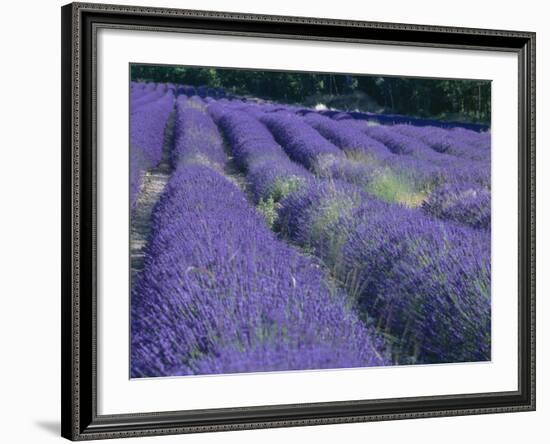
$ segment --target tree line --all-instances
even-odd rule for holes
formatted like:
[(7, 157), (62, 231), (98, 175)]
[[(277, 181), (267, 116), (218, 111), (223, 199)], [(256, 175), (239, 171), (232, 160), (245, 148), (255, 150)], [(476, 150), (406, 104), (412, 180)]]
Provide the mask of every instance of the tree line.
[(347, 110), (357, 109), (367, 111), (409, 115), (419, 117), (490, 123), (491, 113), (491, 82), (486, 80), (442, 79), (303, 72), (176, 66), (132, 64), (131, 69), (131, 80), (163, 82), (224, 89), (229, 93), (240, 95), (250, 95), (269, 100), (291, 104), (301, 104), (310, 106), (316, 102)]

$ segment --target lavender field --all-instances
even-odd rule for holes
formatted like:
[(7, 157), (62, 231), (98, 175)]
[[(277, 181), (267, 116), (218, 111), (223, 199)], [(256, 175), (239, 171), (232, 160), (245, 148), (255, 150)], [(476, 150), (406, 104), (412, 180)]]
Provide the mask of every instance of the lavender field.
[(132, 285), (130, 374), (131, 378), (484, 361), (491, 360), (491, 137), (488, 128), (404, 116), (289, 105), (264, 99), (229, 94), (222, 89), (165, 83), (132, 82), (130, 88), (130, 185)]

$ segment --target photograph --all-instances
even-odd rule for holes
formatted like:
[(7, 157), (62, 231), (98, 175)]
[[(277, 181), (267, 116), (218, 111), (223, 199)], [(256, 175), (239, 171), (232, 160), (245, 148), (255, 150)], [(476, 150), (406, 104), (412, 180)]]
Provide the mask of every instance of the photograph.
[(491, 80), (410, 77), (360, 73), (338, 73), (130, 63), (128, 89), (129, 111), (129, 168), (130, 378), (148, 378), (377, 367), (488, 362), (492, 361), (491, 310)]

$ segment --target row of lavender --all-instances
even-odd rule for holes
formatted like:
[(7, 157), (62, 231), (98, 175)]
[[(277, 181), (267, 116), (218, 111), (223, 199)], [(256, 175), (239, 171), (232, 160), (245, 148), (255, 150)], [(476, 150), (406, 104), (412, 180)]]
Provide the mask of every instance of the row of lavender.
[(241, 190), (224, 175), (227, 159), (218, 129), (197, 100), (188, 100), (182, 96), (177, 99), (175, 137), (172, 155), (174, 172), (153, 212), (151, 235), (147, 246), (145, 267), (132, 293), (132, 332), (131, 375), (135, 377), (323, 368), (360, 367), (389, 364), (382, 340), (361, 322), (344, 294), (332, 284), (318, 264), (275, 236)]
[(311, 111), (301, 118), (301, 111), (295, 108), (268, 104), (243, 104), (238, 102), (221, 100), (211, 104), (233, 111), (243, 112), (256, 116), (272, 127), (293, 128), (297, 139), (289, 142), (292, 146), (288, 154), (293, 160), (315, 170), (318, 175), (345, 180), (386, 201), (399, 203), (412, 207), (420, 206), (428, 214), (442, 219), (453, 220), (476, 228), (485, 229), (490, 228), (490, 139), (486, 133), (477, 133), (460, 129), (448, 130), (432, 127), (415, 127), (408, 125), (380, 126), (370, 126), (362, 122), (347, 120), (336, 121)]
[(174, 110), (175, 96), (173, 90), (162, 84), (149, 84), (142, 86), (135, 86), (131, 87), (130, 102), (130, 208), (135, 211), (144, 176), (146, 171), (159, 165), (162, 159), (165, 142), (165, 131), (168, 121)]
[[(211, 103), (208, 109), (224, 132), (239, 165), (246, 173), (258, 203), (270, 199), (277, 213), (277, 229), (285, 236), (323, 260), (352, 298), (356, 300), (365, 319), (376, 319), (376, 325), (391, 340), (394, 359), (399, 363), (472, 361), (490, 359), (490, 232), (450, 222), (439, 221), (419, 210), (385, 202), (375, 197), (360, 186), (371, 179), (375, 168), (372, 163), (349, 160), (345, 153), (306, 123), (328, 125), (315, 127), (334, 140), (341, 136), (341, 146), (365, 150), (364, 154), (399, 168), (410, 169), (419, 161), (433, 161), (433, 151), (411, 143), (407, 147), (418, 156), (407, 158), (396, 154), (378, 141), (353, 133), (322, 131), (332, 127), (327, 119), (313, 116), (305, 121), (291, 113), (235, 110), (230, 104)], [(471, 173), (451, 165), (439, 172), (452, 176)]]
[(477, 123), (453, 121), (444, 121), (432, 119), (420, 118), (395, 114), (382, 114), (367, 112), (354, 111), (344, 112), (336, 110), (324, 110), (322, 114), (335, 119), (352, 119), (372, 121), (384, 125), (391, 125), (402, 124), (418, 126), (434, 126), (442, 128), (462, 128), (478, 132), (489, 130), (489, 125), (482, 123)]

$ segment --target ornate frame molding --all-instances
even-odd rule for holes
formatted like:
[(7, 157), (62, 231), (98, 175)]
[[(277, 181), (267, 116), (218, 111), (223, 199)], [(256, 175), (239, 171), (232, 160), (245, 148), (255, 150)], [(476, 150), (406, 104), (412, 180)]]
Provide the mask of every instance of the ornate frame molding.
[[(79, 440), (326, 424), (524, 411), (535, 410), (535, 33), (526, 32), (296, 17), (78, 3), (73, 3), (62, 7), (62, 306), (62, 436), (72, 440)], [(519, 186), (520, 208), (519, 301), (520, 307), (519, 390), (515, 392), (395, 399), (384, 401), (357, 401), (209, 410), (98, 416), (95, 365), (96, 341), (95, 280), (96, 243), (95, 234), (96, 207), (95, 120), (96, 115), (95, 84), (95, 50), (96, 30), (100, 27), (180, 32), (203, 32), (219, 34), (386, 44), (506, 51), (517, 52), (519, 63)]]

